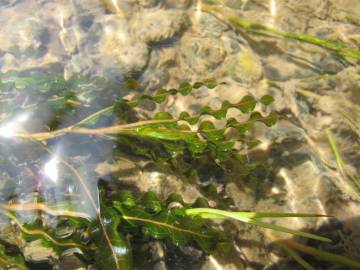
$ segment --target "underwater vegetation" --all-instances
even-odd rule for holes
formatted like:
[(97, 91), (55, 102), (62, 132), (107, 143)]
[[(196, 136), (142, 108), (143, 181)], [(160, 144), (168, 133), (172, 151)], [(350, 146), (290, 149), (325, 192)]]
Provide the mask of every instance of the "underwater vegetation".
[[(275, 219), (310, 218), (333, 218), (315, 213), (258, 212), (238, 211), (229, 198), (222, 198), (211, 184), (194, 202), (188, 203), (182, 194), (174, 193), (163, 196), (152, 191), (143, 192), (111, 175), (97, 175), (97, 164), (123, 162), (138, 165), (130, 157), (158, 166), (178, 176), (184, 184), (205, 188), (200, 180), (202, 175), (223, 174), (236, 169), (241, 172), (238, 181), (251, 179), (260, 186), (267, 167), (259, 161), (247, 158), (247, 152), (262, 143), (251, 133), (259, 124), (271, 129), (282, 116), (273, 111), (274, 98), (270, 95), (259, 96), (247, 95), (237, 102), (224, 100), (217, 109), (205, 104), (175, 115), (166, 105), (170, 98), (176, 101), (178, 96), (189, 96), (199, 89), (211, 91), (218, 87), (227, 87), (226, 83), (207, 80), (194, 83), (183, 82), (176, 88), (161, 88), (148, 95), (136, 90), (137, 82), (131, 79), (121, 83), (98, 77), (89, 77), (79, 74), (65, 80), (62, 74), (34, 70), (12, 71), (0, 74), (0, 269), (30, 269), (75, 268), (74, 264), (63, 264), (64, 258), (71, 257), (80, 267), (92, 267), (98, 269), (128, 269), (137, 268), (140, 246), (155, 240), (172, 247), (191, 247), (206, 254), (230, 254), (234, 248), (232, 235), (219, 224), (245, 223), (292, 238), (284, 239), (265, 234), (271, 242), (271, 249), (285, 253), (305, 269), (315, 269), (306, 261), (310, 256), (346, 269), (360, 269), (360, 263), (338, 254), (324, 251), (321, 243), (332, 244), (331, 235), (315, 232), (301, 231), (274, 223)], [(306, 35), (287, 32), (257, 23), (244, 20), (236, 14), (215, 5), (203, 4), (202, 10), (215, 16), (237, 31), (310, 44), (331, 52), (349, 64), (360, 59), (360, 52), (347, 44)], [(116, 53), (110, 57), (119, 65), (128, 66), (136, 56), (123, 51), (123, 45), (131, 47), (136, 44), (134, 52), (138, 54), (140, 49), (144, 57), (135, 66), (134, 70), (142, 70), (147, 63), (149, 55), (148, 43), (166, 40), (176, 32), (181, 32), (188, 22), (186, 18), (173, 21), (157, 20), (168, 11), (145, 15), (155, 23), (136, 34), (145, 41), (138, 44), (136, 38), (128, 45), (112, 32), (102, 40), (102, 51)], [(227, 71), (235, 80), (249, 84), (262, 78), (264, 73), (260, 59), (254, 51), (244, 47), (231, 62)], [(343, 159), (332, 130), (326, 129), (326, 134), (340, 174), (354, 186), (354, 192), (359, 197), (360, 181), (348, 167)], [(32, 261), (31, 248), (49, 253), (47, 263), (40, 265)], [(355, 132), (360, 135), (360, 124), (345, 112), (340, 112)], [(322, 96), (309, 90), (295, 89), (298, 94), (320, 101)], [(114, 13), (121, 13), (116, 1), (103, 1), (107, 9)], [(359, 110), (345, 100), (338, 99), (336, 105)], [(205, 73), (208, 69), (199, 64), (198, 70)], [(221, 51), (218, 54), (220, 63), (225, 53)], [(324, 74), (314, 80), (336, 75)], [(228, 117), (230, 111), (237, 113), (237, 117)], [(140, 15), (136, 23), (142, 25), (143, 19)], [(308, 246), (302, 238), (311, 240)], [(182, 1), (186, 7), (189, 1)], [(213, 200), (220, 201), (214, 206)], [(266, 82), (275, 85), (279, 82)], [(176, 1), (167, 1), (177, 5)]]
[(249, 21), (243, 19), (230, 9), (226, 9), (219, 5), (213, 5), (205, 4), (201, 7), (203, 11), (208, 12), (225, 21), (237, 29), (254, 34), (259, 35), (270, 36), (303, 42), (304, 43), (312, 44), (323, 48), (333, 52), (345, 59), (350, 58), (356, 59), (360, 59), (360, 51), (341, 42), (329, 40), (322, 39), (317, 37), (307, 35), (288, 32), (282, 31), (263, 24), (253, 22)]
[[(200, 197), (192, 204), (184, 202), (181, 195), (174, 193), (165, 198), (160, 198), (153, 191), (140, 194), (129, 187), (114, 185), (111, 180), (94, 178), (89, 172), (92, 164), (99, 162), (102, 151), (116, 152), (114, 158), (121, 153), (140, 157), (170, 168), (186, 181), (198, 173), (199, 166), (205, 163), (211, 171), (222, 171), (231, 170), (233, 166), (239, 166), (245, 171), (252, 171), (256, 162), (248, 162), (242, 150), (254, 148), (260, 142), (248, 134), (257, 123), (270, 127), (276, 124), (278, 116), (268, 108), (274, 101), (273, 96), (267, 95), (257, 98), (248, 94), (236, 103), (224, 101), (219, 109), (203, 106), (194, 114), (185, 111), (176, 116), (166, 111), (159, 111), (145, 118), (139, 111), (144, 102), (164, 104), (170, 96), (188, 95), (200, 88), (213, 89), (227, 84), (211, 81), (191, 83), (184, 82), (177, 88), (157, 90), (154, 94), (136, 94), (132, 99), (117, 99), (119, 91), (129, 91), (134, 82), (130, 80), (121, 85), (98, 78), (89, 78), (78, 75), (66, 80), (59, 75), (40, 71), (10, 72), (1, 74), (0, 95), (0, 135), (1, 155), (9, 158), (0, 160), (1, 168), (11, 181), (5, 181), (1, 191), (2, 200), (0, 206), (1, 221), (6, 224), (4, 229), (15, 228), (15, 235), (1, 240), (0, 251), (0, 265), (2, 269), (25, 269), (37, 267), (28, 263), (23, 247), (28, 243), (40, 240), (40, 245), (49, 249), (59, 256), (71, 252), (86, 265), (93, 265), (101, 269), (133, 269), (132, 248), (137, 242), (155, 239), (169, 242), (174, 246), (193, 245), (208, 254), (215, 251), (226, 253), (232, 249), (231, 239), (215, 225), (222, 220), (242, 222), (278, 232), (325, 242), (332, 242), (327, 237), (274, 224), (263, 219), (326, 217), (315, 213), (249, 212), (230, 211), (211, 207), (207, 197)], [(302, 259), (298, 252), (308, 254), (323, 260), (359, 269), (360, 264), (342, 256), (325, 252), (288, 239), (284, 240), (274, 239), (274, 244), (282, 249), (307, 269), (312, 269), (310, 265)], [(29, 170), (40, 175), (30, 178), (34, 182), (32, 190), (23, 190), (13, 183)], [(36, 166), (41, 160), (39, 153), (51, 158), (43, 173), (48, 178), (46, 183)], [(247, 119), (226, 118), (230, 109), (235, 110)], [(58, 144), (66, 144), (69, 154), (57, 150)], [(60, 172), (54, 169), (57, 165), (61, 168)], [(27, 162), (30, 157), (35, 164)], [(39, 116), (37, 120), (29, 115)], [(57, 197), (53, 195), (59, 193), (63, 195)], [(78, 149), (84, 157), (79, 156)]]

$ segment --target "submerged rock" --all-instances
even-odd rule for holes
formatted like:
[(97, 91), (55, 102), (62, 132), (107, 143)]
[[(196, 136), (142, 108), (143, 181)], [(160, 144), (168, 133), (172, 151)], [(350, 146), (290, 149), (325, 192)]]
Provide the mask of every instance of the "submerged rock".
[(244, 8), (244, 7), (246, 4), (247, 0), (224, 0), (224, 5), (225, 5), (231, 8), (236, 9), (240, 9)]
[(211, 72), (215, 71), (225, 59), (226, 53), (223, 42), (217, 38), (208, 37), (204, 38), (195, 37), (190, 34), (183, 37), (180, 47), (180, 59), (181, 63), (197, 74), (200, 75), (207, 76)]
[(34, 263), (47, 263), (52, 264), (55, 262), (54, 261), (58, 260), (58, 255), (50, 248), (45, 247), (41, 245), (41, 241), (40, 239), (27, 243), (23, 249), (23, 254), (26, 261)]
[(130, 9), (134, 7), (152, 8), (157, 6), (160, 5), (161, 1), (159, 0), (125, 0), (127, 1), (119, 0), (101, 0), (102, 3), (105, 8), (110, 12), (115, 14), (124, 13), (124, 9)]
[(107, 66), (113, 66), (123, 70), (127, 73), (132, 72), (137, 72), (142, 70), (146, 65), (148, 61), (149, 55), (149, 51), (148, 47), (144, 42), (140, 42), (129, 33), (127, 28), (122, 26), (120, 23), (112, 27), (106, 27), (100, 42), (100, 53), (102, 57), (101, 61)]
[(154, 7), (159, 4), (160, 1), (158, 0), (139, 0), (137, 1), (140, 6), (147, 8)]
[[(76, 40), (78, 44), (78, 49), (72, 49), (71, 61), (66, 63), (67, 73), (84, 73), (88, 75), (96, 75), (117, 80), (122, 80), (124, 76), (128, 76), (143, 71), (147, 64), (149, 59), (149, 49), (147, 44), (138, 38), (129, 24), (130, 20), (128, 16), (135, 9), (138, 1), (109, 1), (105, 0), (97, 5), (103, 8), (93, 8), (86, 10), (86, 5), (74, 4), (74, 8), (78, 18), (73, 20), (73, 27), (76, 31), (67, 30), (66, 33), (75, 32), (66, 40)], [(104, 13), (104, 6), (108, 12)]]
[(197, 19), (195, 14), (195, 18), (193, 18), (193, 30), (200, 36), (211, 36), (220, 37), (224, 31), (228, 29), (229, 27), (224, 23), (212, 15), (207, 13), (201, 13), (201, 16)]
[(6, 8), (11, 7), (15, 5), (20, 1), (17, 0), (4, 0), (0, 2), (0, 8)]
[(152, 50), (147, 68), (138, 79), (140, 89), (154, 90), (167, 84), (170, 77), (169, 70), (175, 65), (176, 53), (175, 49), (170, 47), (171, 48), (161, 48)]
[(166, 0), (165, 3), (168, 6), (166, 7), (175, 8), (180, 8), (182, 9), (187, 8), (191, 5), (192, 1), (193, 0)]
[(159, 88), (167, 83), (170, 75), (166, 69), (159, 69), (157, 70), (147, 69), (141, 76), (139, 80), (140, 87), (144, 89), (155, 90)]
[(173, 37), (181, 33), (188, 26), (189, 22), (187, 15), (183, 12), (178, 10), (152, 9), (145, 9), (145, 10), (135, 15), (130, 22), (130, 31), (140, 40), (147, 43), (159, 42)]
[(78, 254), (81, 254), (81, 251), (77, 249), (69, 249), (62, 253), (62, 254), (59, 261), (59, 268), (62, 269), (70, 269), (83, 270), (88, 269), (88, 266), (79, 258)]
[(129, 0), (125, 1), (119, 0), (101, 0), (102, 5), (104, 6), (106, 10), (114, 14), (123, 13), (124, 7), (125, 9), (130, 6), (128, 5), (132, 5), (136, 4), (137, 0)]
[(262, 64), (260, 58), (249, 48), (243, 47), (241, 51), (233, 57), (228, 67), (228, 72), (234, 80), (243, 83), (250, 84), (257, 81), (261, 79), (263, 72)]

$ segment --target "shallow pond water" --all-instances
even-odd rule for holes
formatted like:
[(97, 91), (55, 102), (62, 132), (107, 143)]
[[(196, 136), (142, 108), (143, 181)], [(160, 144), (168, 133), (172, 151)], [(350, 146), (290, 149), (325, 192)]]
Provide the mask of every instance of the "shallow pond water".
[[(1, 0), (0, 8), (0, 269), (305, 269), (360, 269), (360, 2), (356, 0), (337, 1), (333, 0), (110, 0)], [(212, 160), (211, 153), (200, 159), (193, 158), (194, 148), (179, 150), (179, 145), (162, 143), (176, 140), (184, 130), (159, 135), (139, 128), (131, 129), (135, 122), (153, 120), (156, 112), (165, 111), (177, 117), (184, 111), (194, 115), (206, 106), (218, 111), (226, 100), (237, 105), (248, 94), (257, 98), (273, 96), (274, 100), (269, 106), (257, 105), (256, 109), (266, 116), (275, 111), (279, 117), (277, 123), (268, 127), (265, 120), (259, 120), (246, 134), (246, 138), (259, 140), (255, 147), (240, 148), (241, 160), (222, 162), (220, 156)], [(297, 237), (294, 243), (291, 235), (257, 227), (238, 221), (211, 221), (211, 228), (221, 233), (227, 240), (227, 246), (213, 251), (206, 250), (198, 239), (196, 218), (191, 225), (174, 220), (160, 223), (156, 216), (157, 203), (169, 210), (185, 206), (208, 207), (234, 211), (309, 213), (330, 216), (317, 218), (295, 218), (265, 219), (271, 223), (328, 237), (332, 243)], [(108, 204), (125, 197), (123, 190), (131, 190), (136, 198), (149, 191), (154, 192), (136, 203), (144, 203), (147, 216), (124, 214), (127, 199), (113, 210)], [(161, 100), (158, 89), (177, 89), (183, 83), (205, 82), (186, 95), (169, 95), (164, 102), (141, 95), (155, 95)], [(224, 118), (249, 119), (231, 107)], [(132, 266), (127, 258), (112, 263), (109, 253), (125, 256), (132, 253)], [(216, 129), (227, 121), (203, 117), (215, 122)], [(174, 193), (180, 194), (183, 199), (167, 199)], [(139, 104), (130, 103), (140, 96), (144, 99)], [(113, 222), (114, 211), (123, 218)], [(128, 111), (129, 104), (135, 104), (135, 113)], [(195, 231), (186, 236), (185, 225)], [(309, 247), (333, 254), (320, 254)], [(157, 119), (172, 121), (165, 115)], [(218, 82), (214, 90), (210, 82)], [(130, 226), (139, 226), (134, 233)]]

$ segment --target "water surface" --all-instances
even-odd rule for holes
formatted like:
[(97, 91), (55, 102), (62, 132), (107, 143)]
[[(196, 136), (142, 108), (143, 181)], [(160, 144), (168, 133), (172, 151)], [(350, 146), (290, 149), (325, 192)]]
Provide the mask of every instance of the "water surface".
[[(179, 192), (187, 203), (195, 202), (198, 197), (209, 196), (207, 186), (215, 187), (217, 194), (209, 205), (227, 210), (297, 212), (330, 215), (334, 219), (307, 219), (277, 220), (277, 224), (318, 233), (334, 240), (333, 244), (320, 244), (310, 240), (310, 245), (360, 261), (359, 192), (349, 176), (359, 177), (360, 95), (360, 74), (359, 57), (345, 57), (338, 51), (264, 31), (235, 26), (230, 19), (235, 17), (287, 33), (302, 34), (343, 44), (355, 51), (360, 50), (360, 2), (356, 0), (337, 1), (333, 0), (282, 1), (232, 0), (203, 1), (199, 0), (83, 0), (61, 1), (9, 0), (0, 2), (0, 88), (0, 200), (3, 205), (10, 203), (27, 205), (41, 201), (50, 205), (70, 204), (73, 210), (95, 218), (99, 205), (98, 180), (103, 179), (115, 190), (129, 188), (139, 193), (153, 190), (162, 200), (174, 192)], [(268, 128), (260, 124), (249, 134), (263, 141), (256, 149), (248, 153), (249, 162), (260, 160), (264, 164), (254, 175), (243, 177), (241, 167), (219, 175), (215, 169), (201, 168), (197, 180), (186, 179), (178, 173), (152, 162), (149, 158), (129, 153), (122, 145), (103, 137), (69, 134), (40, 141), (27, 135), (63, 129), (77, 123), (88, 116), (112, 105), (120, 98), (130, 99), (142, 93), (154, 94), (157, 89), (176, 87), (185, 80), (192, 83), (210, 79), (227, 83), (210, 91), (202, 87), (186, 97), (175, 96), (159, 107), (143, 104), (136, 119), (150, 119), (156, 110), (166, 110), (177, 116), (183, 109), (193, 113), (202, 106), (219, 107), (224, 99), (235, 103), (248, 93), (258, 97), (270, 93), (276, 100), (269, 108), (279, 113), (280, 119), (274, 127)], [(166, 242), (149, 239), (147, 243), (140, 243), (134, 250), (134, 267), (140, 269), (303, 269), (283, 254), (273, 250), (270, 245), (275, 235), (237, 222), (217, 225), (229, 235), (235, 245), (231, 254), (205, 254), (195, 245), (177, 247)], [(0, 235), (1, 243), (18, 246), (30, 269), (84, 269), (88, 264), (74, 256), (58, 255), (33, 240), (19, 244), (16, 232), (7, 234), (17, 226), (4, 215), (0, 220), (3, 231)], [(88, 127), (93, 128), (122, 124), (124, 119), (106, 115)], [(38, 216), (38, 209), (16, 214), (21, 223), (33, 222)], [(333, 137), (346, 164), (339, 168), (328, 137)], [(331, 264), (305, 256), (306, 260), (317, 269), (334, 269)], [(85, 182), (81, 184), (74, 173), (74, 168)], [(221, 203), (230, 198), (231, 204)]]

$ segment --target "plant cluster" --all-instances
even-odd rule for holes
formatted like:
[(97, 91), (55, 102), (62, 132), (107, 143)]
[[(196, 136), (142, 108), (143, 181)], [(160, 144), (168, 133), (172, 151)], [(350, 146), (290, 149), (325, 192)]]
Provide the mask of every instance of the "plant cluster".
[[(235, 104), (224, 100), (220, 109), (203, 106), (195, 116), (183, 111), (177, 117), (167, 112), (159, 112), (151, 119), (139, 119), (135, 109), (145, 100), (159, 104), (165, 102), (170, 95), (189, 95), (195, 89), (202, 87), (212, 89), (220, 85), (213, 81), (198, 82), (193, 84), (183, 83), (176, 89), (160, 89), (153, 95), (142, 94), (131, 100), (120, 99), (114, 102), (119, 86), (97, 78), (89, 79), (78, 75), (66, 81), (61, 76), (37, 71), (25, 73), (13, 72), (1, 75), (0, 102), (12, 106), (1, 106), (0, 140), (2, 155), (9, 154), (9, 160), (21, 160), (17, 148), (40, 148), (51, 156), (55, 156), (60, 166), (67, 172), (64, 188), (74, 184), (86, 203), (92, 207), (94, 215), (76, 209), (75, 201), (53, 202), (46, 200), (47, 192), (34, 187), (36, 201), (20, 203), (22, 194), (16, 194), (17, 188), (7, 188), (7, 199), (0, 206), (1, 216), (19, 229), (19, 236), (22, 242), (29, 242), (39, 238), (43, 245), (52, 249), (59, 255), (72, 248), (84, 262), (95, 265), (100, 269), (132, 269), (132, 240), (136, 237), (147, 237), (168, 241), (176, 245), (193, 244), (208, 253), (217, 249), (225, 252), (231, 245), (225, 234), (212, 225), (211, 220), (235, 220), (293, 235), (328, 242), (328, 238), (279, 226), (262, 220), (264, 218), (320, 217), (316, 214), (236, 212), (211, 208), (206, 203), (206, 198), (199, 199), (194, 205), (186, 204), (178, 194), (172, 194), (165, 200), (161, 200), (152, 191), (138, 196), (127, 189), (112, 190), (106, 182), (100, 181), (96, 192), (92, 191), (86, 174), (80, 172), (79, 167), (89, 165), (76, 162), (77, 146), (82, 145), (81, 151), (89, 150), (88, 155), (92, 155), (91, 149), (97, 148), (96, 154), (85, 161), (95, 162), (102, 155), (97, 151), (107, 142), (112, 142), (122, 151), (161, 163), (170, 164), (175, 171), (180, 171), (185, 175), (191, 174), (197, 161), (205, 158), (212, 166), (225, 169), (228, 161), (238, 162), (238, 166), (247, 166), (240, 152), (242, 147), (253, 147), (257, 142), (248, 138), (247, 133), (257, 121), (270, 127), (276, 123), (277, 116), (273, 111), (265, 115), (256, 110), (259, 106), (268, 107), (274, 100), (268, 95), (258, 98), (248, 95)], [(28, 269), (20, 247), (15, 242), (2, 240), (0, 264), (5, 269), (11, 268)], [(38, 130), (21, 122), (17, 123), (18, 115), (29, 111), (40, 120)], [(295, 254), (295, 249), (317, 256), (316, 251), (290, 241), (281, 243)], [(73, 152), (65, 157), (52, 149), (60, 142), (68, 143)], [(227, 112), (231, 108), (249, 116), (246, 121), (240, 121), (235, 118), (227, 119)], [(343, 259), (339, 263), (360, 267), (356, 263)], [(61, 119), (70, 118), (67, 126), (63, 127)], [(16, 171), (7, 173), (15, 179), (19, 177)], [(24, 219), (29, 211), (37, 214), (28, 219)], [(223, 126), (216, 125), (214, 120), (223, 120)], [(64, 228), (71, 228), (70, 232), (61, 234)], [(0, 164), (6, 173), (9, 166)], [(211, 120), (203, 120), (203, 115), (210, 116)], [(29, 164), (25, 162), (23, 166), (25, 172)], [(49, 117), (41, 118), (43, 111)], [(8, 144), (9, 139), (14, 146)]]

